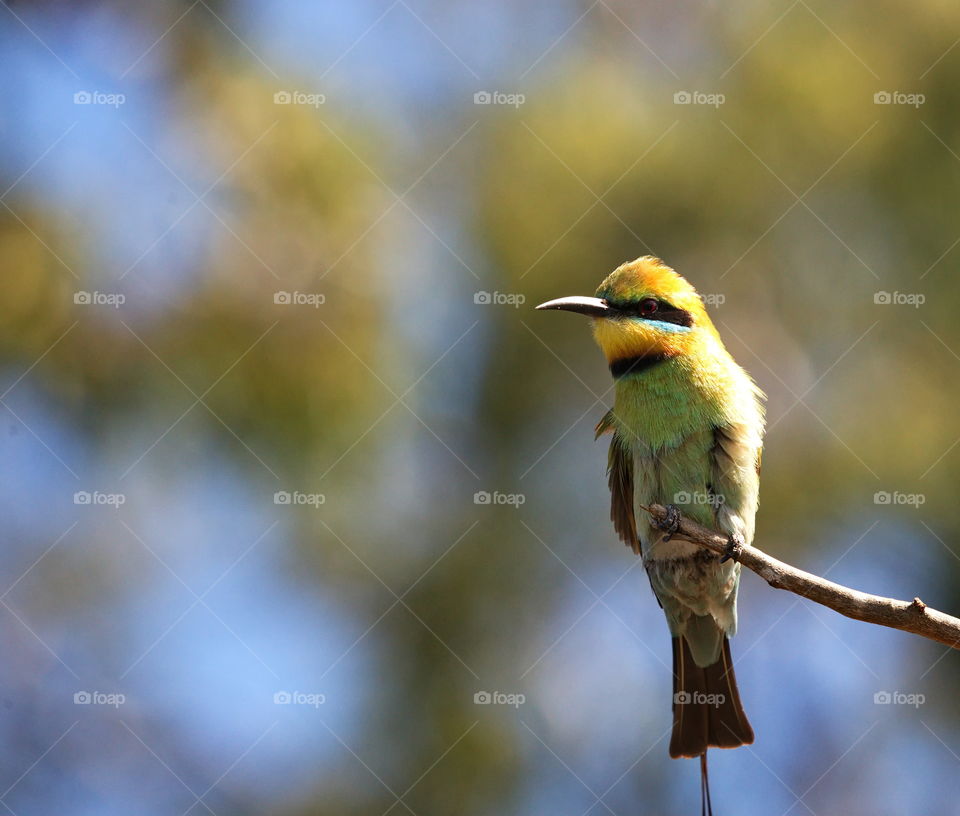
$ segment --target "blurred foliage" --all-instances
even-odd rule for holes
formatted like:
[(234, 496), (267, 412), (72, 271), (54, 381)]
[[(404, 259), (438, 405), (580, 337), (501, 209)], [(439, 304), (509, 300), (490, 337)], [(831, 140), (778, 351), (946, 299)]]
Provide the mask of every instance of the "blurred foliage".
[[(955, 205), (960, 156), (955, 4), (886, 2), (841, 6), (574, 4), (535, 37), (498, 58), (528, 68), (496, 80), (527, 95), (520, 109), (468, 104), (481, 82), (465, 74), (450, 100), (415, 98), (404, 122), (391, 121), (394, 100), (352, 105), (349, 93), (320, 107), (273, 104), (278, 89), (326, 87), (319, 71), (281, 77), (223, 24), (250, 13), (241, 3), (154, 6), (15, 4), (43, 36), (70, 43), (58, 21), (127, 15), (162, 46), (126, 79), (131, 94), (152, 99), (148, 115), (124, 118), (128, 142), (170, 172), (187, 217), (147, 238), (144, 252), (100, 268), (115, 223), (18, 178), (25, 168), (4, 165), (0, 242), (8, 270), (0, 346), (9, 406), (8, 464), (25, 438), (42, 480), (61, 455), (81, 473), (71, 492), (102, 478), (150, 496), (150, 510), (127, 515), (135, 531), (161, 520), (200, 467), (243, 484), (209, 511), (210, 539), (158, 540), (177, 569), (184, 549), (219, 554), (220, 538), (243, 551), (261, 531), (248, 518), (274, 518), (273, 491), (324, 492), (326, 504), (285, 515), (273, 568), (288, 595), (332, 604), (346, 620), (310, 683), (342, 687), (350, 738), (309, 726), (329, 747), (297, 784), (230, 775), (209, 798), (216, 813), (587, 812), (601, 791), (614, 812), (663, 812), (692, 806), (692, 769), (667, 760), (662, 744), (631, 766), (668, 723), (667, 637), (654, 600), (606, 521), (605, 450), (590, 432), (612, 398), (608, 375), (584, 325), (529, 309), (547, 297), (590, 293), (611, 268), (640, 254), (657, 254), (723, 303), (713, 313), (729, 348), (770, 396), (758, 544), (775, 554), (869, 589), (956, 610), (960, 598), (957, 415), (960, 326), (951, 318), (958, 287)], [(742, 681), (756, 697), (757, 749), (793, 790), (805, 790), (864, 728), (842, 713), (884, 684), (926, 688), (946, 741), (960, 734), (951, 698), (958, 663), (931, 645), (827, 618), (797, 617), (798, 644), (788, 656), (763, 636), (788, 613), (792, 602), (745, 578), (744, 619)], [(135, 603), (155, 593), (154, 574), (126, 549), (117, 526), (82, 524), (79, 543), (45, 556), (15, 603), (53, 646), (112, 684), (136, 653)], [(13, 783), (73, 717), (42, 696), (52, 682), (77, 685), (11, 614), (1, 626)], [(138, 733), (197, 790), (205, 790), (254, 739), (227, 741), (220, 757), (181, 724), (167, 724), (162, 689), (131, 716)], [(9, 463), (3, 478), (10, 507), (8, 586), (51, 546), (48, 512), (19, 500), (20, 474)], [(83, 749), (117, 738), (106, 724), (58, 756), (46, 779), (95, 803), (121, 794)], [(385, 70), (382, 53), (396, 47), (412, 60), (424, 41), (447, 93), (452, 57), (427, 33), (399, 45), (371, 33), (330, 83), (363, 94), (350, 59)], [(867, 771), (825, 779), (815, 802), (883, 801), (883, 787)], [(481, 688), (527, 694), (522, 711), (471, 704)], [(127, 778), (158, 770), (148, 753), (135, 760), (114, 748), (103, 756)], [(122, 310), (74, 306), (76, 290), (124, 292)], [(127, 206), (166, 207), (158, 190), (143, 189), (105, 211), (121, 223)], [(312, 637), (279, 630), (264, 640), (302, 654), (319, 649)], [(474, 290), (524, 294), (523, 309), (474, 304)], [(741, 753), (722, 757), (721, 795), (746, 778)], [(477, 506), (476, 490), (524, 494), (522, 508)], [(950, 758), (924, 754), (933, 787), (954, 785)], [(764, 698), (764, 667), (797, 684), (781, 701)], [(275, 291), (323, 293), (320, 309), (275, 304)], [(892, 730), (891, 752), (926, 736), (916, 717)], [(921, 108), (873, 104), (882, 90), (925, 94)], [(876, 305), (876, 292), (923, 293), (923, 308)], [(673, 104), (681, 90), (724, 94), (721, 107)], [(184, 793), (169, 775), (150, 784), (157, 809)], [(876, 491), (924, 495), (923, 507), (875, 505)], [(437, 5), (415, 4), (431, 26), (458, 26)], [(335, 623), (317, 612), (306, 627), (318, 637)], [(802, 726), (810, 752), (792, 742), (786, 722)], [(270, 620), (258, 591), (241, 604)], [(223, 667), (211, 690), (241, 683)], [(885, 778), (917, 796), (899, 767)], [(422, 173), (427, 175), (403, 204), (394, 198)], [(521, 24), (540, 24), (534, 12), (514, 10)], [(547, 46), (586, 14), (556, 49)]]

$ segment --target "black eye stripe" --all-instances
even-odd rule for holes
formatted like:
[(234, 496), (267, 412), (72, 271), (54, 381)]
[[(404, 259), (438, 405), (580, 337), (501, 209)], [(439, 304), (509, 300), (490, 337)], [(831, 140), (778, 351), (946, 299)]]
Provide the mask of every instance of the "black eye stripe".
[(672, 323), (678, 325), (689, 327), (693, 325), (693, 318), (690, 312), (677, 308), (662, 300), (657, 299), (658, 307), (655, 312), (646, 314), (641, 312), (641, 304), (651, 298), (646, 298), (637, 302), (618, 303), (607, 299), (608, 303), (616, 309), (623, 317), (634, 317)]

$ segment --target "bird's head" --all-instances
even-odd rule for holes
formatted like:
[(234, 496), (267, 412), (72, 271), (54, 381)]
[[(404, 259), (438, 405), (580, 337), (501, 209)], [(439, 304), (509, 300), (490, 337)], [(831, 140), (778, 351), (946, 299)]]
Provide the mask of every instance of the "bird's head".
[(619, 361), (643, 359), (664, 359), (694, 353), (706, 339), (719, 339), (700, 297), (690, 283), (660, 260), (651, 256), (645, 256), (620, 266), (603, 281), (593, 297), (565, 297), (543, 303), (535, 308), (542, 310), (565, 310), (592, 316), (594, 336), (612, 366)]

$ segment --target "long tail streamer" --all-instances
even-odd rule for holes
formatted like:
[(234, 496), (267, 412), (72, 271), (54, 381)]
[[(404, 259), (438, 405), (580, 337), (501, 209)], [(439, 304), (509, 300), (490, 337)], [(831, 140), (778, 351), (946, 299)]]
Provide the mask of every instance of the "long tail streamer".
[(705, 751), (700, 755), (701, 779), (701, 816), (713, 816), (710, 795), (708, 775), (707, 752)]

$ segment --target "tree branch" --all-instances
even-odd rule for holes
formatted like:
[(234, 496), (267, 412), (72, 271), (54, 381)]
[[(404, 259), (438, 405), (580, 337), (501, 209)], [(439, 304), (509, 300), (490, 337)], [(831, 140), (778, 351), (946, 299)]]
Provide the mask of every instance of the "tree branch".
[[(789, 591), (827, 607), (847, 617), (920, 635), (953, 648), (960, 648), (960, 619), (943, 613), (929, 607), (917, 597), (910, 602), (887, 598), (857, 591), (788, 565), (749, 545), (743, 545), (735, 557), (743, 565), (760, 576), (772, 587)], [(683, 536), (718, 554), (727, 555), (729, 550), (728, 539), (689, 519), (681, 517), (678, 530)], [(667, 510), (663, 505), (653, 504), (648, 510), (657, 522), (667, 518)]]

